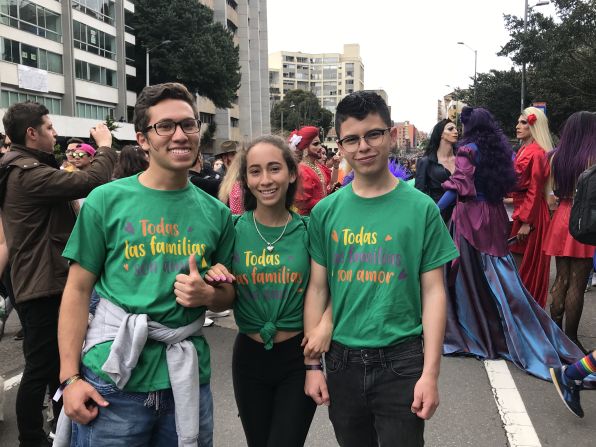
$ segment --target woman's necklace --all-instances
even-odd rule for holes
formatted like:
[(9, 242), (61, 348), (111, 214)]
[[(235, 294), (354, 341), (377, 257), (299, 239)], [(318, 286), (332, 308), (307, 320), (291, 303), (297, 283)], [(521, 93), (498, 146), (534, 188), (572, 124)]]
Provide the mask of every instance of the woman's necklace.
[(285, 233), (288, 224), (291, 219), (291, 215), (292, 214), (288, 215), (288, 218), (280, 235), (278, 238), (271, 242), (267, 241), (263, 236), (259, 230), (257, 224), (254, 211), (253, 212), (253, 222), (256, 230), (261, 239), (267, 244), (265, 248), (269, 251), (267, 252), (272, 252), (274, 249), (274, 244), (278, 242), (283, 236)]
[(302, 162), (307, 166), (313, 170), (318, 177), (322, 187), (323, 192), (323, 196), (327, 195), (326, 194), (326, 188), (325, 179), (319, 167), (314, 163), (309, 160), (308, 157), (305, 157)]

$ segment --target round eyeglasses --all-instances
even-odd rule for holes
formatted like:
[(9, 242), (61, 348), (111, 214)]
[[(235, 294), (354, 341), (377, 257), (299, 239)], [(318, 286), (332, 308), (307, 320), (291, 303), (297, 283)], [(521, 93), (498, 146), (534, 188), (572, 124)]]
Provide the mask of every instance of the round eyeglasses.
[(188, 118), (177, 122), (172, 120), (164, 120), (157, 123), (149, 126), (144, 129), (145, 133), (153, 129), (154, 129), (158, 136), (170, 136), (175, 134), (177, 125), (178, 127), (179, 125), (184, 134), (194, 134), (200, 132), (201, 125), (201, 121), (198, 119), (194, 119)]
[(385, 134), (391, 129), (390, 127), (385, 129), (374, 129), (368, 132), (363, 136), (349, 135), (341, 139), (337, 139), (337, 144), (344, 150), (349, 153), (356, 152), (360, 146), (361, 139), (364, 139), (368, 146), (373, 147), (378, 146), (383, 143)]

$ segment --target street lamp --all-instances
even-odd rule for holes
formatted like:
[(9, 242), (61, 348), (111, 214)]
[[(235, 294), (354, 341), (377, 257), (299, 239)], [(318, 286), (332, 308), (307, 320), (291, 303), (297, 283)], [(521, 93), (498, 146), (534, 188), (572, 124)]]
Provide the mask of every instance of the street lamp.
[[(527, 18), (529, 10), (539, 6), (544, 6), (550, 3), (548, 0), (540, 1), (534, 5), (530, 6), (528, 0), (525, 0), (524, 19), (524, 36), (526, 36), (527, 30)], [(522, 64), (521, 87), (521, 111), (523, 112), (525, 104), (526, 88), (525, 82), (526, 72), (526, 65), (525, 60)]]
[(474, 106), (478, 105), (477, 104), (477, 50), (473, 49), (473, 48), (461, 41), (456, 43), (459, 45), (462, 45), (474, 52)]
[(150, 60), (149, 53), (159, 47), (163, 45), (171, 43), (171, 40), (165, 40), (151, 48), (147, 48), (146, 51), (146, 86), (150, 86), (150, 66), (149, 62)]

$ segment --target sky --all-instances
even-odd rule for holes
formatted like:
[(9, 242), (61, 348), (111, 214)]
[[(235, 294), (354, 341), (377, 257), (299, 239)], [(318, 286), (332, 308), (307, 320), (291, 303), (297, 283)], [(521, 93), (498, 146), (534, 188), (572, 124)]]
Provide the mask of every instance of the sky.
[[(492, 69), (508, 69), (513, 65), (509, 59), (495, 55), (509, 39), (504, 24), (503, 13), (523, 17), (524, 0), (412, 0), (269, 0), (267, 4), (268, 24), (268, 51), (301, 51), (307, 53), (342, 53), (344, 44), (359, 43), (365, 72), (364, 85), (366, 89), (383, 89), (387, 92), (394, 121), (408, 120), (421, 130), (429, 132), (437, 121), (437, 101), (456, 87), (465, 88), (473, 84), (474, 66), (474, 51), (456, 43), (461, 41), (477, 51), (477, 73), (486, 72)], [(555, 7), (551, 4), (536, 9), (546, 15), (554, 15)], [(538, 0), (531, 0), (529, 5), (536, 4)]]

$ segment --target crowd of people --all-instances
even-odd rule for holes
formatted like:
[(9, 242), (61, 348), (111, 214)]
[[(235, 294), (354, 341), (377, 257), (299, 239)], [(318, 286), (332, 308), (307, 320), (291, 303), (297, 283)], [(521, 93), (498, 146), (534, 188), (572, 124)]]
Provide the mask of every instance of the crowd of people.
[[(261, 136), (243, 147), (232, 141), (223, 142), (211, 164), (199, 151), (201, 124), (193, 97), (182, 84), (168, 83), (145, 87), (138, 98), (133, 119), (138, 143), (115, 153), (108, 128), (100, 123), (89, 131), (96, 145), (69, 139), (62, 167), (52, 155), (57, 135), (45, 106), (30, 102), (11, 105), (2, 120), (12, 147), (0, 160), (1, 256), (2, 279), (23, 326), (25, 365), (16, 407), (20, 446), (50, 445), (43, 428), (42, 408), (47, 391), (54, 397), (54, 446), (213, 446), (213, 424), (210, 351), (202, 329), (233, 309), (238, 331), (232, 354), (233, 389), (248, 446), (303, 446), (317, 406), (326, 404), (339, 446), (424, 445), (424, 425), (437, 409), (440, 356), (465, 355), (486, 359), (503, 358), (540, 379), (552, 380), (568, 408), (582, 417), (579, 393), (596, 363), (578, 340), (577, 331), (595, 248), (575, 241), (569, 233), (569, 217), (577, 178), (596, 158), (596, 114), (580, 111), (568, 119), (557, 147), (553, 150), (546, 116), (537, 108), (523, 110), (516, 130), (522, 146), (516, 155), (489, 110), (468, 107), (462, 111), (463, 136), (449, 119), (440, 121), (433, 130), (425, 153), (410, 170), (390, 156), (397, 138), (386, 102), (372, 90), (350, 93), (338, 104), (335, 118), (338, 152), (323, 147), (319, 128), (305, 125), (285, 139), (271, 135)], [(545, 310), (551, 256), (555, 256), (557, 269), (549, 315)], [(512, 223), (504, 207), (507, 201), (513, 203)]]

